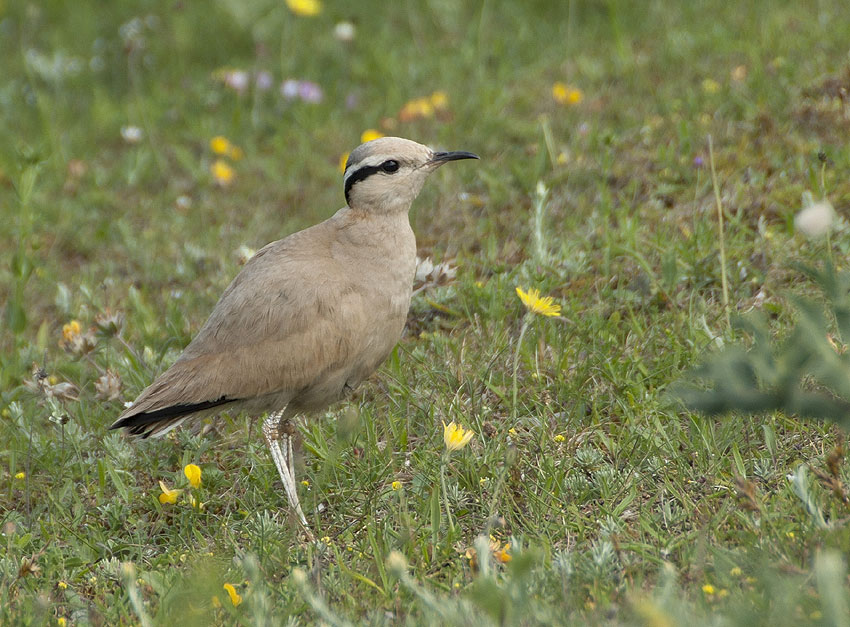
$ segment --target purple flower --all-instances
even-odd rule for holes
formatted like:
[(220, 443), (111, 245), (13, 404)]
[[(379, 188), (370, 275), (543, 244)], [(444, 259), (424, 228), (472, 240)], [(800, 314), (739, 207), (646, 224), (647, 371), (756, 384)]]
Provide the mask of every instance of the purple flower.
[(345, 105), (346, 109), (350, 110), (354, 109), (358, 106), (359, 102), (359, 95), (355, 92), (351, 92), (346, 96)]
[(256, 73), (255, 84), (257, 89), (263, 91), (270, 89), (273, 83), (273, 79), (271, 73), (267, 71), (263, 70)]
[(704, 159), (700, 156), (698, 155), (694, 157), (693, 162), (694, 167), (700, 168), (704, 166)]
[(304, 102), (311, 103), (320, 103), (323, 99), (323, 91), (319, 85), (310, 81), (301, 81), (298, 85), (298, 95)]

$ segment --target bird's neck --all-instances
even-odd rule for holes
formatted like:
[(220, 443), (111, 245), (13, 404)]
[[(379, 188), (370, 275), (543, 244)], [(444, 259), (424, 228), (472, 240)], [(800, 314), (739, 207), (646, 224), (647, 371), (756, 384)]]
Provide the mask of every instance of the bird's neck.
[(400, 211), (389, 213), (375, 213), (362, 211), (349, 207), (345, 207), (337, 212), (332, 219), (337, 222), (339, 237), (346, 245), (345, 250), (355, 255), (361, 255), (373, 259), (382, 259), (392, 263), (397, 263), (405, 266), (404, 273), (408, 264), (415, 264), (416, 246), (415, 237), (409, 222), (407, 211)]

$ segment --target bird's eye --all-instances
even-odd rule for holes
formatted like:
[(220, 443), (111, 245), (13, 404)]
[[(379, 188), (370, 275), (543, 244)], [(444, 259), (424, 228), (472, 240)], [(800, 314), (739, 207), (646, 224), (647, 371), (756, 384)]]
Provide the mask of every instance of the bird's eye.
[(388, 173), (392, 173), (396, 172), (399, 168), (399, 163), (394, 160), (388, 160), (381, 164), (381, 170)]

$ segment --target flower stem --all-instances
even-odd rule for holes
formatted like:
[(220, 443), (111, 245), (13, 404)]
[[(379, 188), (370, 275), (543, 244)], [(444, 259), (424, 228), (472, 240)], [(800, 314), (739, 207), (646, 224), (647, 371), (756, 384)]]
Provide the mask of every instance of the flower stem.
[(454, 523), (449, 505), (447, 488), (445, 476), (445, 468), (448, 462), (449, 456), (448, 452), (443, 455), (440, 470), (440, 476), (444, 505), (449, 526), (451, 536), (453, 536), (455, 530)]
[(721, 277), (722, 299), (726, 321), (727, 330), (731, 329), (730, 315), (729, 294), (727, 276), (725, 243), (724, 234), (724, 220), (722, 203), (716, 174), (712, 138), (710, 134), (708, 137), (710, 164), (713, 188), (718, 218), (718, 226), (719, 248), (721, 271)]
[(526, 314), (517, 342), (513, 363), (513, 377), (512, 400), (512, 412), (511, 414), (512, 422), (516, 422), (517, 414), (518, 379), (518, 370), (519, 354), (524, 336), (530, 323), (530, 314)]

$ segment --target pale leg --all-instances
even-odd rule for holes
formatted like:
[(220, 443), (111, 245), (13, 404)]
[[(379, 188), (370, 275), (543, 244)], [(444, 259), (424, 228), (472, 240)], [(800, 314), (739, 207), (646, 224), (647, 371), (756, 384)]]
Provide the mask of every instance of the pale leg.
[(269, 415), (263, 424), (263, 432), (272, 456), (281, 478), (285, 492), (291, 508), (296, 512), (309, 540), (314, 542), (314, 538), (309, 528), (297, 494), (293, 461), (292, 435), (287, 426), (282, 424), (283, 410)]

